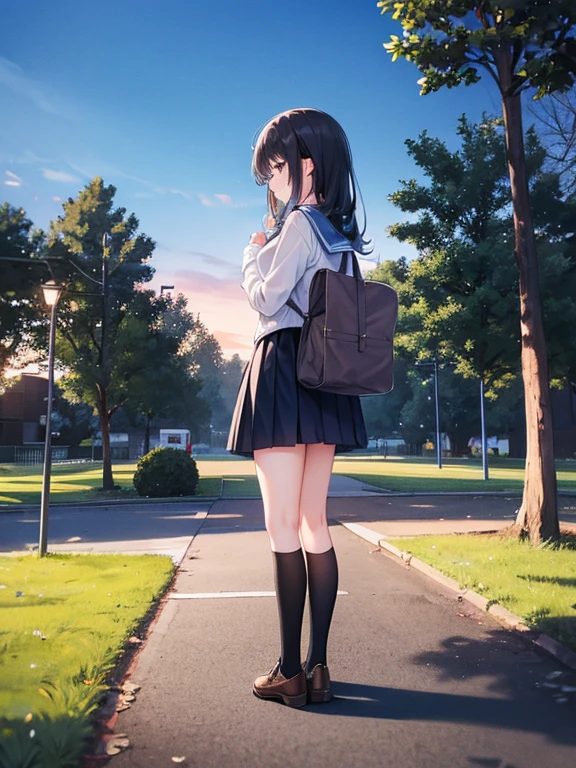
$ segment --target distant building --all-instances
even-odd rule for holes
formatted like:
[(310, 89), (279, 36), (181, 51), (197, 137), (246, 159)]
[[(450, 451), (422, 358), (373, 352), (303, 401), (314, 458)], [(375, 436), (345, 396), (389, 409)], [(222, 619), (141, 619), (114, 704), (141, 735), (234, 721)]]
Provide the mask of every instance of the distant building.
[(47, 375), (26, 373), (20, 376), (18, 380), (0, 397), (0, 446), (17, 446), (36, 443), (43, 443), (45, 439), (45, 431), (46, 407), (48, 391)]

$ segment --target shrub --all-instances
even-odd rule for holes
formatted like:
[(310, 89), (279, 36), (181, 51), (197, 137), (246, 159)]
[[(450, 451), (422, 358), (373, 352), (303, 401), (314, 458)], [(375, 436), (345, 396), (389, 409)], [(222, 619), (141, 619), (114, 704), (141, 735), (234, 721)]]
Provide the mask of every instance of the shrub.
[(183, 450), (163, 447), (157, 447), (138, 460), (137, 468), (132, 482), (140, 496), (157, 497), (168, 497), (194, 495), (198, 484), (199, 475), (196, 463), (193, 457)]

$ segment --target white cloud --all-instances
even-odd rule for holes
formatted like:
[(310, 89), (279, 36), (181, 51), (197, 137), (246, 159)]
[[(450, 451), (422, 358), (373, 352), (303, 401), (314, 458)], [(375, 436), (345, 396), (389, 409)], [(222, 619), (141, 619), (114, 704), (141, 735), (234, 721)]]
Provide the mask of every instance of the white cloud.
[(212, 200), (208, 197), (202, 193), (199, 193), (198, 196), (200, 200), (202, 205), (208, 207), (217, 207), (217, 204)]
[(0, 154), (0, 162), (12, 164), (33, 164), (37, 163), (48, 164), (53, 162), (53, 160), (49, 158), (43, 158), (38, 156), (31, 150), (28, 148), (18, 154), (11, 155), (5, 154)]
[(193, 200), (193, 198), (191, 194), (185, 191), (177, 189), (170, 189), (169, 192), (171, 194), (181, 196), (191, 201)]
[(64, 172), (54, 171), (47, 169), (43, 169), (42, 174), (45, 178), (52, 181), (69, 182), (73, 182), (77, 183), (81, 180), (70, 174)]
[(230, 195), (226, 194), (214, 194), (214, 198), (215, 197), (221, 201), (224, 205), (231, 206), (232, 204), (232, 198)]
[(25, 149), (23, 153), (19, 156), (14, 159), (14, 162), (19, 163), (25, 164), (34, 163), (40, 163), (45, 164), (53, 161), (48, 158), (44, 158), (37, 155), (30, 149)]
[(12, 172), (8, 170), (4, 171), (9, 178), (9, 179), (4, 181), (4, 184), (8, 186), (19, 187), (22, 185), (22, 179)]
[(5, 58), (0, 56), (0, 84), (21, 95), (28, 99), (40, 110), (49, 113), (67, 116), (71, 116), (72, 110), (57, 97), (49, 93), (47, 87), (26, 76), (21, 67)]

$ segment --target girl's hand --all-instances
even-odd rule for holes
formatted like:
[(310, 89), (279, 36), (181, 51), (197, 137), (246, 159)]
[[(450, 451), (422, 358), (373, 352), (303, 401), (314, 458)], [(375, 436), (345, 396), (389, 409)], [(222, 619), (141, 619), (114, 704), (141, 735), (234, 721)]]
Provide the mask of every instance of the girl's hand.
[(266, 236), (264, 232), (254, 232), (251, 236), (249, 245), (254, 244), (265, 245), (267, 241)]

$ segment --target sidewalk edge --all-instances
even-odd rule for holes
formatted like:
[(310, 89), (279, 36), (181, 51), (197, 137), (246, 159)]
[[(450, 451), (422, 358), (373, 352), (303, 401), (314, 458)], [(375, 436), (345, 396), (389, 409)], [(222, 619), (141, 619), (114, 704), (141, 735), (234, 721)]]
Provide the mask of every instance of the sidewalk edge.
[(472, 590), (461, 588), (458, 583), (435, 568), (417, 558), (410, 553), (400, 549), (387, 541), (381, 535), (369, 528), (356, 523), (338, 522), (356, 535), (392, 555), (400, 562), (404, 563), (405, 567), (412, 567), (428, 576), (457, 595), (458, 600), (466, 600), (476, 607), (489, 614), (504, 626), (521, 633), (531, 642), (541, 648), (571, 669), (576, 671), (576, 653), (548, 635), (537, 632), (523, 623), (522, 618), (514, 614), (499, 604), (491, 601)]

